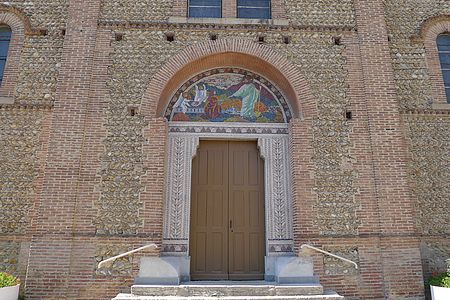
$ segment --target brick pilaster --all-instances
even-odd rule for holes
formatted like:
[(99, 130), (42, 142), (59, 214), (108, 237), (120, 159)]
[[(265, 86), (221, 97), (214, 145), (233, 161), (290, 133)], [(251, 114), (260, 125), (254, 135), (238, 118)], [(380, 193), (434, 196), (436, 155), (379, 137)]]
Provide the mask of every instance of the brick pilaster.
[(80, 182), (81, 159), (85, 143), (85, 128), (87, 119), (90, 84), (92, 77), (92, 63), (97, 34), (97, 22), (100, 6), (100, 0), (87, 1), (79, 0), (71, 0), (69, 4), (68, 19), (64, 44), (61, 70), (58, 79), (57, 92), (51, 128), (47, 162), (45, 168), (39, 211), (38, 215), (34, 221), (35, 225), (35, 230), (32, 238), (26, 286), (27, 290), (27, 299), (67, 299), (70, 274), (72, 245), (74, 232), (74, 215), (80, 196), (77, 192)]
[[(355, 0), (356, 18), (360, 43), (361, 59), (369, 129), (373, 155), (373, 169), (376, 193), (376, 204), (379, 210), (382, 264), (385, 283), (385, 297), (392, 298), (410, 296), (418, 297), (423, 296), (421, 267), (418, 241), (412, 237), (415, 231), (413, 202), (408, 185), (406, 163), (406, 144), (403, 137), (398, 103), (396, 97), (394, 78), (387, 37), (387, 29), (384, 17), (384, 10), (383, 1), (377, 0)], [(403, 288), (407, 285), (408, 289)]]

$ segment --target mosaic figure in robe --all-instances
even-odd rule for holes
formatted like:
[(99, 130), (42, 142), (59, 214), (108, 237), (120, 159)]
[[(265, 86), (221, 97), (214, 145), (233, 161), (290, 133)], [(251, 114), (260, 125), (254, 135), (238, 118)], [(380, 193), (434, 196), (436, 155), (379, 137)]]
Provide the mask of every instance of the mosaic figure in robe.
[(260, 96), (260, 92), (256, 86), (253, 82), (253, 78), (250, 76), (245, 76), (242, 82), (242, 86), (230, 97), (237, 97), (242, 99), (242, 107), (240, 112), (240, 116), (251, 119), (256, 118), (255, 109), (255, 105), (258, 100)]
[(188, 109), (190, 106), (189, 102), (192, 102), (192, 100), (187, 98), (189, 97), (188, 93), (184, 92), (186, 93), (182, 93), (179, 98), (175, 105), (176, 108), (181, 108), (183, 113), (186, 113)]
[(198, 107), (199, 106), (207, 100), (208, 96), (206, 88), (204, 84), (200, 84), (202, 85), (195, 85), (195, 97), (193, 101), (192, 106)]

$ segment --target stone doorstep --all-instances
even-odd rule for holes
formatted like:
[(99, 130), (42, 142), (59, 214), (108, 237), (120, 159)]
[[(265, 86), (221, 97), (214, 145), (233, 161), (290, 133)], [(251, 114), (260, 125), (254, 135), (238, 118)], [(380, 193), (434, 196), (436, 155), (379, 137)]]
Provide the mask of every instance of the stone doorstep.
[(139, 296), (154, 296), (191, 297), (245, 297), (250, 296), (255, 297), (264, 296), (287, 296), (310, 295), (323, 295), (323, 287), (319, 284), (282, 284), (270, 283), (263, 281), (255, 282), (203, 282), (200, 284), (197, 282), (189, 282), (178, 286), (168, 285), (133, 285), (131, 288), (131, 294)]

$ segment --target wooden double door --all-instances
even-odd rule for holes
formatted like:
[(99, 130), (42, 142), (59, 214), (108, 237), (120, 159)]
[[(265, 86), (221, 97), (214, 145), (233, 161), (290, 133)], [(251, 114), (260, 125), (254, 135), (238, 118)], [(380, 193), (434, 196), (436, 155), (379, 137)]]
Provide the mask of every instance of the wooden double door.
[(197, 156), (193, 159), (192, 178), (192, 194), (190, 236), (191, 280), (259, 280), (264, 278), (265, 233), (264, 192), (264, 164), (259, 155), (256, 142), (212, 141), (201, 141)]

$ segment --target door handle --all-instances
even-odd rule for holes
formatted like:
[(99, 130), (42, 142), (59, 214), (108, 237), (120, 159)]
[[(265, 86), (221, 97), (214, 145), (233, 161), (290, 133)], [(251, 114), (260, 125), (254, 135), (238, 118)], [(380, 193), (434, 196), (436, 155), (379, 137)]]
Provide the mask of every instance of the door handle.
[(230, 222), (230, 229), (232, 233), (233, 231), (233, 225), (232, 220), (228, 221)]

